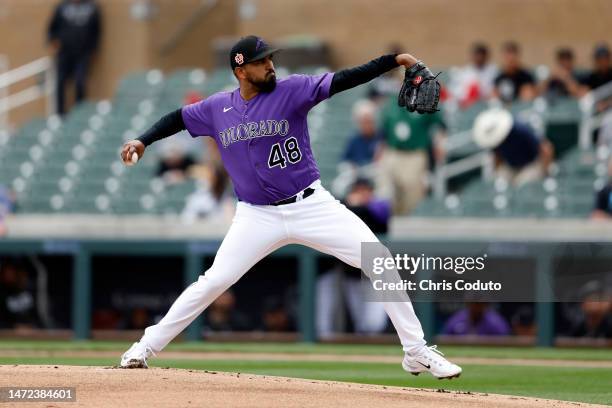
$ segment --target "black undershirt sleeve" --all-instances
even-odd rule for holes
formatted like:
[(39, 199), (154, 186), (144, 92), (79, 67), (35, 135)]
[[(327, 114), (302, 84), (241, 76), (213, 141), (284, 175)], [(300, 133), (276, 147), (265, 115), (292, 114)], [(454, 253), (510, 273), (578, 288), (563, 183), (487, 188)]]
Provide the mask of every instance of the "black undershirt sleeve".
[[(330, 96), (337, 93), (357, 86), (368, 82), (373, 79), (394, 68), (399, 66), (395, 60), (395, 55), (392, 54), (379, 57), (365, 64), (355, 67), (342, 70), (335, 73), (330, 86)], [(181, 113), (182, 109), (179, 109), (164, 116), (142, 135), (138, 139), (146, 146), (164, 138), (171, 136), (181, 131), (186, 129)]]
[(399, 66), (395, 58), (397, 54), (391, 54), (382, 56), (362, 65), (342, 70), (334, 73), (330, 88), (330, 96), (335, 94), (368, 82), (390, 70)]
[(136, 139), (140, 141), (146, 146), (148, 146), (154, 142), (173, 135), (181, 131), (186, 129), (182, 115), (182, 109), (179, 109), (164, 116), (143, 134)]

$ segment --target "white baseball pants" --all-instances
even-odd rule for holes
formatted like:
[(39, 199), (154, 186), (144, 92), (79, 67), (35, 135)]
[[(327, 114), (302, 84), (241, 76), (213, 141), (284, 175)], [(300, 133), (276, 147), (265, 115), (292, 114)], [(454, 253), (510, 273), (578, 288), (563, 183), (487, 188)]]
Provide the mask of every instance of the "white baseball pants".
[[(364, 222), (337, 200), (317, 181), (310, 186), (316, 191), (304, 200), (280, 206), (253, 205), (243, 202), (238, 202), (235, 216), (210, 268), (199, 279), (184, 290), (158, 324), (148, 327), (141, 340), (155, 351), (160, 351), (179, 334), (221, 294), (237, 281), (256, 263), (270, 253), (283, 246), (290, 244), (301, 244), (331, 255), (356, 268), (361, 268), (361, 242), (379, 242)], [(383, 302), (383, 306), (398, 334), (405, 352), (412, 353), (425, 345), (424, 334), (410, 301), (400, 302)]]

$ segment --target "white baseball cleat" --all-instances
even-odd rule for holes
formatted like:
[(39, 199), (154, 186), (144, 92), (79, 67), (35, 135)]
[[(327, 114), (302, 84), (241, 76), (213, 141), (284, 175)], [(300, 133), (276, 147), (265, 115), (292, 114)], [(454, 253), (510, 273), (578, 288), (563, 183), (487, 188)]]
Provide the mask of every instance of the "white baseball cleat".
[(459, 377), (462, 371), (462, 368), (450, 362), (444, 358), (442, 353), (438, 350), (436, 345), (431, 346), (425, 346), (414, 355), (410, 355), (406, 354), (402, 363), (402, 366), (404, 370), (414, 375), (418, 375), (422, 372), (429, 372), (435, 377), (439, 379), (450, 379)]
[(147, 358), (155, 355), (154, 351), (149, 346), (144, 343), (136, 342), (122, 355), (120, 365), (121, 368), (148, 368), (147, 362)]

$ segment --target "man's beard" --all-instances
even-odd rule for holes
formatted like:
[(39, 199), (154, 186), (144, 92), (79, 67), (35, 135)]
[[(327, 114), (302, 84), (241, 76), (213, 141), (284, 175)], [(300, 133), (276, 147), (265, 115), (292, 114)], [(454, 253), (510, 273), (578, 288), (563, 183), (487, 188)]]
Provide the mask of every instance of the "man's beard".
[(269, 93), (273, 91), (275, 89), (276, 85), (276, 76), (274, 75), (268, 75), (267, 78), (261, 81), (250, 81), (253, 86), (260, 92), (265, 93)]

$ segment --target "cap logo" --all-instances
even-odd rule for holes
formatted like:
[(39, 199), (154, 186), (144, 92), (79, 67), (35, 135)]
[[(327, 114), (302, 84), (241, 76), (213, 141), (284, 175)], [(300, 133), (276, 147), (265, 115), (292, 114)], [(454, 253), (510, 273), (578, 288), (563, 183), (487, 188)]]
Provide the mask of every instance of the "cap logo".
[(244, 58), (242, 54), (240, 53), (239, 53), (235, 55), (234, 60), (238, 65), (242, 65), (244, 61)]

